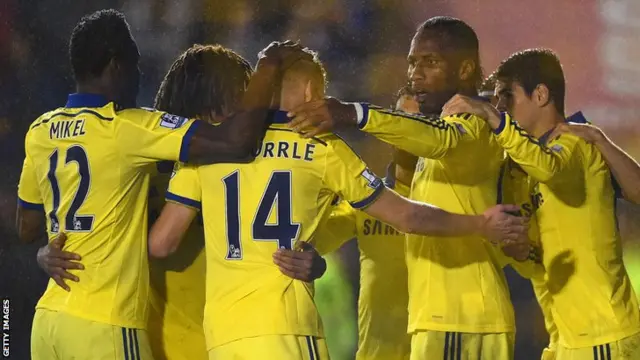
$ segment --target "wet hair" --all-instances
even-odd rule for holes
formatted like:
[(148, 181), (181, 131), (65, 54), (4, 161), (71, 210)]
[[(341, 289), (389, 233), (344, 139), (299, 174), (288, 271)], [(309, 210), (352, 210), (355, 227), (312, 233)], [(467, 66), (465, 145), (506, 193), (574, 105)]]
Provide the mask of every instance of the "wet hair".
[(475, 62), (475, 71), (472, 77), (471, 81), (476, 88), (480, 86), (483, 76), (479, 53), (479, 40), (473, 28), (463, 21), (454, 17), (444, 16), (437, 16), (429, 19), (419, 26), (416, 33), (416, 37), (422, 37), (427, 34), (431, 35), (435, 35), (435, 37), (443, 47), (453, 51), (455, 53), (459, 54), (458, 62), (469, 59)]
[(305, 47), (302, 51), (312, 56), (308, 58), (299, 59), (293, 63), (285, 70), (283, 79), (285, 80), (290, 77), (303, 77), (309, 80), (311, 84), (311, 89), (314, 97), (323, 97), (325, 92), (327, 81), (326, 71), (322, 63), (319, 58), (317, 53)]
[(515, 82), (521, 85), (528, 96), (531, 96), (537, 86), (543, 84), (549, 89), (549, 97), (553, 102), (557, 110), (560, 114), (564, 114), (565, 86), (565, 80), (563, 70), (560, 62), (557, 56), (552, 50), (541, 48), (529, 49), (513, 54), (501, 63), (496, 71), (496, 75), (497, 79), (509, 84)]
[(131, 34), (129, 26), (123, 13), (112, 9), (98, 11), (83, 17), (73, 29), (69, 43), (69, 55), (72, 66), (73, 74), (76, 81), (81, 81), (101, 74), (112, 59), (124, 63), (128, 62), (137, 63), (139, 56), (137, 46)]
[(187, 117), (201, 117), (212, 112), (220, 114), (237, 104), (248, 85), (253, 71), (249, 62), (233, 51), (220, 45), (200, 45), (196, 44), (180, 55), (174, 62), (162, 82), (155, 99), (155, 108), (160, 110)]

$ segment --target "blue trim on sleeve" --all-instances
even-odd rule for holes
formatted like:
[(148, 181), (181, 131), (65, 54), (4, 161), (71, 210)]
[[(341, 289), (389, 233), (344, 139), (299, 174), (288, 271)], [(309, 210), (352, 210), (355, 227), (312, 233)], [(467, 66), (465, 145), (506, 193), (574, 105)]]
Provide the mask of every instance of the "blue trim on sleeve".
[(290, 122), (292, 120), (287, 116), (287, 112), (286, 112), (278, 110), (274, 111), (270, 111), (269, 116), (269, 118), (272, 124), (285, 124)]
[(501, 119), (499, 127), (497, 129), (493, 130), (494, 134), (498, 135), (499, 134), (503, 131), (506, 126), (506, 114), (505, 112), (501, 112)]
[(385, 187), (382, 181), (380, 181), (378, 186), (376, 188), (373, 193), (366, 198), (360, 201), (354, 202), (350, 202), (350, 205), (355, 209), (362, 209), (368, 206), (375, 201), (380, 194), (381, 194)]
[(365, 103), (360, 103), (363, 109), (363, 117), (362, 121), (358, 124), (358, 129), (363, 129), (366, 125), (368, 121), (369, 109), (369, 104)]
[(188, 158), (190, 143), (194, 135), (197, 128), (201, 125), (200, 120), (195, 120), (190, 126), (183, 137), (180, 151), (179, 156), (179, 162), (188, 162)]
[(39, 210), (44, 211), (44, 205), (42, 204), (28, 202), (22, 199), (18, 198), (18, 204), (23, 208), (30, 210)]
[(167, 190), (165, 197), (166, 200), (176, 202), (196, 209), (201, 210), (201, 203), (198, 201), (177, 195), (168, 191)]

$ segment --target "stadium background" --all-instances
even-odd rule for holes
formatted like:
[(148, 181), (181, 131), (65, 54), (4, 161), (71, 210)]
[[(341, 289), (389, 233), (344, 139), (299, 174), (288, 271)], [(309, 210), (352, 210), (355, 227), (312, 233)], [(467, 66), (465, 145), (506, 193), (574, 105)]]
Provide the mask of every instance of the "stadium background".
[[(162, 76), (173, 59), (192, 43), (220, 43), (237, 51), (255, 64), (257, 52), (272, 40), (299, 39), (307, 46), (318, 51), (328, 70), (329, 94), (351, 100), (362, 100), (382, 105), (392, 105), (394, 92), (405, 82), (407, 50), (415, 27), (430, 16), (451, 15), (465, 20), (475, 28), (480, 39), (482, 62), (486, 73), (491, 72), (503, 58), (520, 49), (543, 46), (556, 50), (563, 64), (568, 85), (567, 114), (580, 110), (636, 158), (640, 158), (640, 131), (637, 127), (640, 113), (640, 51), (640, 3), (636, 0), (540, 0), (534, 1), (480, 0), (443, 0), (437, 1), (397, 0), (289, 0), (233, 1), (197, 0), (75, 1), (1, 0), (0, 5), (0, 170), (0, 298), (11, 300), (11, 358), (27, 360), (30, 325), (34, 305), (43, 290), (46, 279), (34, 262), (38, 244), (20, 245), (13, 232), (16, 186), (23, 155), (23, 137), (30, 122), (43, 112), (62, 105), (68, 92), (73, 91), (67, 56), (67, 42), (72, 28), (82, 15), (101, 8), (113, 7), (125, 11), (141, 50), (141, 68), (143, 73), (139, 105), (150, 106)], [(329, 342), (333, 359), (352, 359), (356, 344), (356, 305), (358, 274), (357, 247), (352, 241), (331, 258), (330, 272), (318, 283), (318, 301), (330, 334)], [(535, 359), (546, 342), (541, 316), (528, 283), (509, 271), (508, 275), (517, 315), (517, 359)], [(640, 291), (640, 208), (620, 203), (620, 223), (625, 245), (625, 259), (636, 289)], [(377, 173), (382, 174), (390, 153), (386, 146), (357, 134), (347, 134), (350, 141)]]

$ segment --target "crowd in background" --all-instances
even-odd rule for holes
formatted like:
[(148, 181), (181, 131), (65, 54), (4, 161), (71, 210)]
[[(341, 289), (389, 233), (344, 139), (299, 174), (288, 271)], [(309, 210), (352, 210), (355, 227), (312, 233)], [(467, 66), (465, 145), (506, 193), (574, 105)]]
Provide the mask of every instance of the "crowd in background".
[[(43, 289), (46, 279), (35, 263), (35, 251), (40, 244), (20, 245), (12, 230), (16, 199), (16, 188), (23, 158), (23, 139), (30, 122), (44, 112), (63, 105), (68, 92), (73, 92), (71, 72), (67, 57), (67, 42), (72, 29), (81, 16), (97, 9), (113, 7), (125, 11), (140, 49), (142, 78), (138, 105), (150, 107), (162, 77), (175, 57), (193, 43), (219, 43), (235, 50), (254, 64), (257, 52), (273, 40), (294, 39), (319, 52), (328, 72), (328, 93), (339, 98), (365, 101), (390, 107), (395, 92), (406, 82), (406, 55), (412, 34), (419, 23), (431, 16), (443, 14), (457, 16), (470, 23), (478, 32), (485, 69), (490, 72), (500, 60), (516, 50), (536, 46), (548, 46), (557, 51), (566, 70), (569, 112), (581, 109), (636, 158), (640, 158), (640, 132), (638, 128), (640, 89), (640, 71), (630, 65), (640, 61), (640, 50), (630, 42), (640, 29), (630, 25), (640, 14), (640, 7), (629, 0), (612, 1), (598, 0), (571, 1), (561, 5), (551, 0), (536, 2), (535, 8), (504, 9), (498, 7), (499, 0), (480, 1), (308, 0), (190, 0), (84, 1), (3, 0), (0, 7), (0, 203), (0, 297), (11, 295), (13, 319), (23, 318), (14, 322), (13, 347), (28, 350), (28, 334), (33, 306)], [(320, 308), (327, 314), (349, 314), (325, 319), (334, 337), (328, 341), (333, 353), (346, 357), (355, 350), (355, 314), (358, 279), (357, 246), (350, 242), (333, 260), (334, 270), (319, 283)], [(516, 348), (518, 359), (528, 359), (527, 354), (543, 347), (546, 337), (541, 317), (528, 282), (509, 272), (510, 287), (517, 314), (518, 334)], [(620, 223), (625, 245), (627, 264), (636, 288), (640, 290), (640, 209), (621, 203)], [(347, 138), (376, 172), (381, 175), (390, 156), (389, 147), (356, 133), (347, 133)], [(341, 286), (324, 286), (328, 282)]]

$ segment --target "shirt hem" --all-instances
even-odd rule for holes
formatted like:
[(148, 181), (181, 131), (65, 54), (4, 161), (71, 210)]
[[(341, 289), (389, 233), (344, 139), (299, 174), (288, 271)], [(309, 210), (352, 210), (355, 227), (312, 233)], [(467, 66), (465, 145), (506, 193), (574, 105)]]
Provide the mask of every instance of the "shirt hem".
[(36, 307), (36, 311), (40, 309), (45, 310), (64, 313), (68, 315), (87, 320), (100, 323), (126, 328), (146, 330), (146, 321), (142, 322), (135, 322), (120, 321), (108, 320), (102, 317), (98, 316), (94, 316), (70, 310), (62, 307), (58, 307), (38, 304)]
[(561, 340), (559, 342), (560, 345), (568, 349), (572, 349), (590, 347), (606, 344), (622, 340), (629, 337), (636, 335), (640, 333), (640, 328), (636, 328), (618, 332), (614, 334), (603, 336), (595, 337), (590, 340), (571, 342), (571, 344)]

